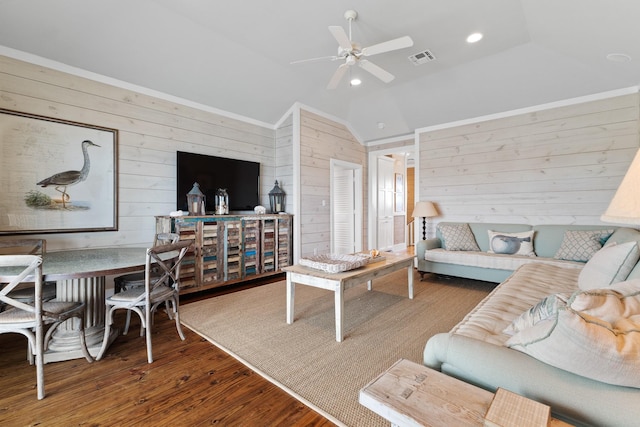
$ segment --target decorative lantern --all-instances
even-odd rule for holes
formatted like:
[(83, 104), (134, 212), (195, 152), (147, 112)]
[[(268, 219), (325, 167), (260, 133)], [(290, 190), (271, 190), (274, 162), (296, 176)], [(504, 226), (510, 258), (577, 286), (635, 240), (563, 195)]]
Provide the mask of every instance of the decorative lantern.
[(226, 189), (218, 189), (215, 194), (215, 215), (224, 215), (229, 213), (229, 197)]
[(286, 195), (284, 191), (279, 187), (277, 179), (274, 186), (274, 187), (269, 193), (269, 197), (271, 212), (274, 213), (285, 212), (285, 201)]
[(205, 196), (200, 189), (199, 184), (196, 182), (191, 190), (187, 194), (187, 204), (190, 216), (198, 216), (205, 215)]

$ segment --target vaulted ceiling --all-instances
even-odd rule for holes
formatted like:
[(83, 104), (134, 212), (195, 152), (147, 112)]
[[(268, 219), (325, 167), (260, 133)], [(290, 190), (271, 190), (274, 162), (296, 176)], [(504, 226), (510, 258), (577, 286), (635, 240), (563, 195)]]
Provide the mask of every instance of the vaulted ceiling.
[[(191, 0), (0, 0), (0, 44), (6, 53), (15, 50), (215, 108), (271, 125), (275, 124), (296, 101), (346, 121), (363, 142), (410, 134), (419, 128), (638, 85), (640, 78), (640, 0), (349, 0), (243, 0), (229, 1)], [(290, 64), (298, 60), (337, 55), (338, 43), (327, 27), (342, 26), (348, 34), (349, 25), (343, 14), (353, 8), (359, 15), (352, 25), (352, 39), (364, 47), (409, 35), (414, 46), (366, 58), (396, 77), (386, 84), (359, 66), (352, 66), (334, 91), (326, 87), (341, 61), (322, 60)], [(436, 59), (416, 66), (407, 57), (428, 49)], [(484, 38), (473, 45), (464, 39), (472, 32), (483, 32)], [(350, 86), (348, 77), (362, 78), (361, 86)]]

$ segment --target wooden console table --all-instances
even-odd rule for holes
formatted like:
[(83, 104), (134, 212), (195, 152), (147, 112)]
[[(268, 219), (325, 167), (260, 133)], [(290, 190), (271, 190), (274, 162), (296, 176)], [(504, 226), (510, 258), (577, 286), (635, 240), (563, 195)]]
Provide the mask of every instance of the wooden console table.
[(297, 265), (282, 268), (286, 272), (287, 286), (287, 309), (286, 318), (288, 324), (292, 324), (294, 319), (295, 282), (301, 284), (333, 291), (335, 295), (335, 315), (336, 341), (342, 342), (344, 334), (343, 326), (344, 318), (344, 290), (367, 281), (369, 291), (372, 289), (372, 280), (377, 277), (381, 277), (396, 271), (407, 268), (408, 292), (409, 299), (413, 299), (413, 267), (415, 255), (409, 254), (395, 254), (384, 252), (384, 261), (374, 262), (356, 269), (339, 273), (328, 273), (303, 266)]
[(280, 274), (282, 267), (291, 265), (293, 260), (292, 239), (293, 216), (289, 214), (279, 214), (247, 215), (234, 214), (228, 215), (184, 216), (176, 217), (156, 216), (156, 233), (173, 232), (179, 234), (181, 240), (194, 240), (194, 245), (187, 252), (181, 267), (181, 295), (227, 285), (255, 278)]
[[(391, 422), (392, 426), (412, 427), (433, 426), (483, 426), (485, 416), (495, 394), (421, 365), (401, 358), (385, 372), (360, 390), (359, 403)], [(570, 425), (551, 417), (549, 427), (565, 427)]]

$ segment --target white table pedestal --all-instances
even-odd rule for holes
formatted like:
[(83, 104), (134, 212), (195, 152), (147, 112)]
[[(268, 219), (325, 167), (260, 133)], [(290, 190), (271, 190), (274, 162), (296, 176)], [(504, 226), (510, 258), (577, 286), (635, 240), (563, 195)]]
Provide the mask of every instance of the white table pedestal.
[[(95, 357), (100, 349), (104, 335), (105, 323), (105, 276), (61, 280), (57, 281), (57, 301), (85, 302), (85, 315), (84, 322), (86, 342), (90, 353)], [(81, 348), (79, 334), (79, 319), (69, 319), (58, 327), (52, 336), (47, 350), (44, 356), (45, 363), (80, 358), (84, 358)], [(110, 344), (118, 334), (118, 329), (111, 329)]]

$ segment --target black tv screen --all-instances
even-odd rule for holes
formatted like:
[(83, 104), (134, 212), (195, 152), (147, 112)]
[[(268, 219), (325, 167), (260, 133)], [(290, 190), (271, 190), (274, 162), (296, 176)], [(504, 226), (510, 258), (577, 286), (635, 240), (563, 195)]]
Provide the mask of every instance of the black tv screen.
[(211, 214), (215, 209), (215, 194), (218, 189), (226, 189), (228, 194), (230, 211), (253, 211), (255, 206), (260, 205), (259, 190), (260, 163), (206, 155), (177, 151), (177, 209), (188, 212), (186, 195), (192, 188), (194, 183), (198, 183), (201, 190), (206, 196), (206, 213)]

